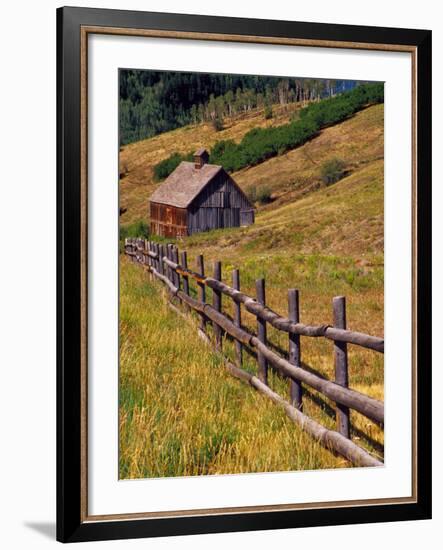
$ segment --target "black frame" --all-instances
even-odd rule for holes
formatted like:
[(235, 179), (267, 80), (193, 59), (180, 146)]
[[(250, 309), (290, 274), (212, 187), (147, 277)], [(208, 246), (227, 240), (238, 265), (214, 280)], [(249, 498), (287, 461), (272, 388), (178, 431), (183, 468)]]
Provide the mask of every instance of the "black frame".
[[(66, 7), (57, 9), (57, 331), (57, 540), (67, 542), (271, 529), (424, 519), (431, 518), (431, 163), (431, 31), (267, 20)], [(81, 449), (80, 431), (81, 399), (80, 361), (81, 323), (80, 310), (81, 266), (80, 225), (80, 155), (81, 151), (80, 90), (80, 26), (95, 26), (279, 37), (360, 43), (415, 46), (417, 50), (417, 194), (416, 198), (417, 230), (416, 264), (417, 268), (417, 385), (417, 503), (291, 510), (113, 521), (81, 522), (80, 507)]]

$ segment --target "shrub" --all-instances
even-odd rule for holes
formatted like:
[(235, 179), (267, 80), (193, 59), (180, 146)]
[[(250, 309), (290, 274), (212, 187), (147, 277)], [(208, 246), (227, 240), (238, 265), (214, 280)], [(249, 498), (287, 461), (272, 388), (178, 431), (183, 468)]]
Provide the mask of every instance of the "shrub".
[(271, 196), (272, 194), (271, 189), (267, 186), (261, 186), (256, 193), (256, 200), (261, 204), (267, 204), (271, 202), (272, 200)]
[(254, 186), (247, 191), (247, 196), (251, 204), (254, 204), (257, 200), (257, 194), (256, 189)]
[(264, 109), (264, 117), (266, 120), (274, 118), (273, 117), (273, 113), (271, 105), (266, 105)]
[(320, 174), (323, 182), (329, 185), (338, 181), (344, 176), (345, 172), (345, 164), (341, 159), (333, 158), (323, 163), (320, 170)]
[(183, 159), (182, 155), (175, 152), (167, 158), (160, 162), (154, 166), (154, 180), (159, 181), (164, 180), (178, 166)]
[(140, 238), (149, 239), (149, 228), (147, 223), (143, 221), (139, 221), (135, 223), (127, 225), (120, 225), (119, 236), (120, 240), (124, 241), (125, 238)]
[(154, 166), (154, 181), (161, 181), (167, 178), (183, 160), (192, 161), (193, 159), (193, 152), (187, 153), (186, 155), (182, 155), (176, 152), (167, 158), (162, 161), (158, 163)]
[(212, 121), (212, 125), (214, 130), (218, 132), (224, 129), (223, 121), (221, 117), (217, 116)]

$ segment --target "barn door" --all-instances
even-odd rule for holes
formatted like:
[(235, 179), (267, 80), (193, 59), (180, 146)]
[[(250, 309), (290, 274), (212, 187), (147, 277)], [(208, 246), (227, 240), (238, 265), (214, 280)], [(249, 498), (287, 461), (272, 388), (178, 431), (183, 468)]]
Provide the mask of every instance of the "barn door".
[(246, 226), (250, 225), (254, 223), (254, 209), (242, 209), (240, 212), (240, 225), (242, 226)]

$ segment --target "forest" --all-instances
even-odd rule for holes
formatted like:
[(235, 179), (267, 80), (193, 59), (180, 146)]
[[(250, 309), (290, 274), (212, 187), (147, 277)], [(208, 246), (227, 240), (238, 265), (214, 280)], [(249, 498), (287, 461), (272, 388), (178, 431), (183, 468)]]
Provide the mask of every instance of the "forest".
[(231, 116), (257, 108), (265, 108), (265, 116), (272, 116), (272, 105), (296, 102), (306, 102), (334, 96), (338, 93), (353, 89), (357, 85), (357, 81), (297, 78), (285, 78), (265, 76), (151, 71), (121, 69), (119, 77), (120, 93), (119, 108), (120, 130), (120, 144), (123, 145), (146, 138), (189, 124), (210, 121), (217, 127), (222, 128), (224, 117)]

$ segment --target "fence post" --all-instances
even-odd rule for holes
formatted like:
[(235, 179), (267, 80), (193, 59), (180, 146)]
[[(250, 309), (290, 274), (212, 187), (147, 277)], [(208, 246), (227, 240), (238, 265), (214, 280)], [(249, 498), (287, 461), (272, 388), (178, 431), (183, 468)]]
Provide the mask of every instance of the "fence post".
[[(151, 264), (151, 272), (152, 280), (155, 280), (155, 276), (153, 272), (155, 270), (157, 270), (156, 259), (153, 257), (152, 256), (150, 266)], [(150, 249), (155, 255), (156, 252), (156, 245), (153, 241), (149, 241)]]
[(138, 238), (137, 241), (137, 247), (138, 255), (137, 257), (140, 264), (144, 265), (144, 258), (145, 260), (144, 253), (144, 240), (143, 240), (140, 238)]
[[(190, 295), (189, 288), (189, 278), (186, 274), (182, 276), (183, 284), (183, 290), (188, 297)], [(183, 269), (187, 269), (188, 268), (187, 257), (187, 252), (183, 250), (180, 254), (180, 262)], [(189, 312), (191, 308), (188, 304), (185, 304), (185, 310)]]
[[(268, 366), (266, 358), (258, 351), (257, 353), (258, 365), (258, 377), (263, 383), (268, 384)], [(265, 279), (260, 279), (256, 281), (256, 286), (257, 302), (264, 306), (266, 305), (265, 290)], [(267, 341), (266, 321), (257, 318), (257, 334), (259, 341), (266, 345)]]
[[(177, 264), (179, 264), (179, 251), (177, 246), (172, 247), (172, 257), (173, 261)], [(180, 275), (174, 270), (173, 269), (174, 277), (174, 283), (177, 288), (180, 289)]]
[[(204, 304), (206, 300), (206, 296), (205, 287), (204, 283), (198, 282), (198, 298), (200, 302)], [(197, 256), (197, 271), (203, 279), (204, 275), (205, 277), (204, 270), (204, 259), (202, 254)], [(199, 329), (200, 328), (204, 333), (206, 328), (206, 321), (203, 312), (201, 315), (200, 325)]]
[[(169, 281), (171, 281), (174, 285), (174, 280), (172, 268), (171, 268), (167, 265), (166, 270), (167, 268), (167, 274)], [(167, 246), (167, 250), (166, 255), (169, 260), (172, 260), (172, 246), (173, 246), (170, 242)]]
[(163, 259), (163, 258), (165, 254), (164, 245), (162, 244), (160, 244), (158, 248), (158, 252), (159, 256), (158, 261), (158, 269), (161, 275), (166, 275), (164, 268)]
[[(221, 313), (222, 307), (222, 301), (221, 292), (213, 289), (213, 306), (215, 310)], [(221, 349), (222, 345), (222, 333), (221, 328), (216, 324), (218, 323), (213, 322), (213, 328), (215, 337), (215, 341), (217, 349)], [(218, 281), (221, 281), (221, 261), (215, 261), (213, 268), (213, 278)]]
[[(151, 241), (151, 249), (154, 254), (158, 254), (157, 243), (156, 243), (153, 241)], [(158, 271), (157, 258), (152, 258), (152, 268)], [(154, 278), (155, 280), (155, 277)]]
[[(301, 367), (301, 356), (300, 335), (289, 333), (289, 362), (297, 367)], [(299, 323), (300, 319), (299, 308), (299, 291), (295, 289), (290, 289), (288, 292), (288, 318), (295, 323)], [(289, 390), (290, 403), (302, 412), (303, 407), (302, 400), (302, 385), (299, 381), (291, 379), (290, 382), (290, 392)]]
[(136, 238), (135, 241), (135, 257), (137, 264), (139, 261), (139, 247), (138, 238)]
[(151, 250), (151, 242), (145, 239), (145, 263), (148, 268), (149, 278), (152, 282), (152, 276), (151, 271), (150, 269), (152, 264), (152, 260), (149, 254)]
[[(241, 304), (234, 301), (234, 322), (235, 326), (241, 328)], [(242, 367), (242, 345), (239, 341), (235, 340), (235, 346), (236, 358), (237, 366)], [(240, 274), (239, 269), (234, 269), (232, 273), (232, 284), (234, 289), (240, 291)]]
[[(336, 383), (344, 387), (348, 387), (348, 364), (347, 343), (334, 341), (335, 379)], [(346, 300), (344, 296), (338, 296), (333, 298), (333, 323), (336, 328), (346, 329)], [(337, 431), (346, 438), (350, 438), (350, 417), (349, 408), (340, 404), (336, 404), (336, 409)]]

